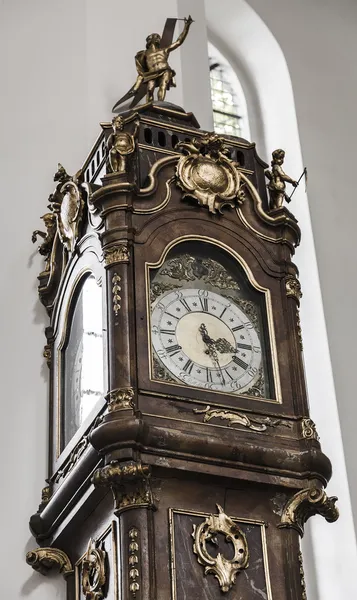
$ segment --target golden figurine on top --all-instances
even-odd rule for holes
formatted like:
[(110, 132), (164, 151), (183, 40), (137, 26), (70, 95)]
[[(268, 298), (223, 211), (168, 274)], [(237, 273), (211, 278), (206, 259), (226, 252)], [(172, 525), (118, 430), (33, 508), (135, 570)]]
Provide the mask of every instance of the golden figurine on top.
[(281, 149), (278, 149), (272, 152), (271, 170), (267, 169), (264, 173), (269, 180), (268, 187), (270, 198), (270, 209), (278, 209), (282, 207), (284, 200), (290, 203), (291, 196), (289, 197), (286, 193), (286, 181), (295, 187), (297, 187), (298, 183), (285, 173), (282, 167), (285, 156), (285, 151)]
[(169, 54), (180, 46), (186, 38), (193, 20), (190, 15), (184, 21), (184, 28), (182, 32), (174, 42), (172, 42), (173, 34), (177, 19), (167, 19), (162, 37), (156, 33), (150, 34), (146, 39), (146, 49), (138, 52), (135, 57), (136, 68), (138, 75), (135, 83), (129, 91), (117, 102), (113, 108), (114, 113), (118, 106), (130, 98), (134, 97), (130, 107), (135, 106), (146, 93), (146, 102), (152, 102), (154, 99), (154, 93), (155, 87), (159, 87), (158, 94), (158, 100), (164, 102), (167, 90), (176, 86), (174, 78), (175, 72), (170, 66), (168, 62)]

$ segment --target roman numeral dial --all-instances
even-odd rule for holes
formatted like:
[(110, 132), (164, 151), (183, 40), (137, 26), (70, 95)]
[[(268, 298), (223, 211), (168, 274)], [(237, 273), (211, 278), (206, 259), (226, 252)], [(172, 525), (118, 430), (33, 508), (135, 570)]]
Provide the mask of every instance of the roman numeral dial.
[(241, 394), (248, 390), (258, 378), (262, 359), (261, 346), (258, 334), (249, 318), (232, 300), (208, 290), (192, 288), (182, 288), (162, 295), (152, 306), (151, 327), (152, 353), (177, 383), (223, 393)]

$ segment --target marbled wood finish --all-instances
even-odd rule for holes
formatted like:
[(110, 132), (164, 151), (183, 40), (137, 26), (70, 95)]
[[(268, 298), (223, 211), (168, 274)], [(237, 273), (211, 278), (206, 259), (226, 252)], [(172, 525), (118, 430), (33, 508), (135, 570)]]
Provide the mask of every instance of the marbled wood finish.
[[(216, 600), (222, 597), (222, 593), (217, 580), (213, 574), (204, 575), (204, 567), (200, 565), (192, 551), (192, 537), (193, 525), (199, 525), (206, 517), (180, 514), (174, 514), (175, 547), (176, 567), (176, 600), (188, 600), (193, 598), (198, 594), (198, 590), (201, 590), (202, 597), (208, 600)], [(247, 538), (250, 556), (248, 568), (237, 575), (235, 584), (224, 596), (228, 600), (268, 600), (266, 579), (264, 569), (264, 561), (261, 537), (261, 526), (246, 523), (235, 520)], [(219, 548), (220, 552), (227, 558), (232, 558), (232, 545), (223, 543)], [(209, 545), (211, 556), (218, 555), (214, 545)]]

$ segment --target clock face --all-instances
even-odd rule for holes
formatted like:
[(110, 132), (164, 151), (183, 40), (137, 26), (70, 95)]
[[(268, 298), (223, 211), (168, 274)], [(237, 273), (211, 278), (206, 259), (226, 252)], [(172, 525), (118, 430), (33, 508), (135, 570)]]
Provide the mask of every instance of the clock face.
[(180, 382), (190, 386), (209, 389), (215, 391), (237, 394), (243, 393), (253, 386), (261, 375), (262, 350), (260, 340), (252, 321), (233, 300), (210, 290), (197, 287), (171, 291), (160, 296), (152, 306), (151, 332), (153, 348), (162, 365)]

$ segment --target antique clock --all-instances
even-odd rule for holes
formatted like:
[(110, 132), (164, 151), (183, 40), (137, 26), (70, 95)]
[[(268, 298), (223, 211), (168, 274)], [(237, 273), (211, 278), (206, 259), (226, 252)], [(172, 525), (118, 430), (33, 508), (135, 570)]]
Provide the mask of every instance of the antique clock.
[[(284, 205), (286, 182), (295, 183), (282, 169), (284, 151), (274, 151), (271, 171), (257, 155), (255, 145), (239, 138), (201, 131), (194, 115), (164, 100), (173, 75), (167, 62), (169, 53), (183, 41), (191, 24), (190, 17), (177, 41), (168, 43), (169, 34), (148, 36), (147, 49), (137, 56), (138, 81), (118, 105), (112, 122), (102, 123), (102, 131), (82, 168), (71, 177), (60, 163), (55, 176), (56, 188), (49, 198), (50, 211), (43, 216), (47, 232), (33, 232), (43, 238), (39, 250), (46, 262), (39, 276), (39, 295), (50, 317), (44, 354), (50, 370), (50, 429), (49, 474), (38, 511), (31, 517), (30, 527), (40, 546), (27, 553), (27, 562), (42, 573), (57, 567), (67, 580), (67, 598), (74, 600), (159, 600), (192, 598), (258, 600), (299, 600), (306, 598), (299, 541), (306, 519), (317, 513), (334, 522), (338, 516), (335, 497), (328, 497), (324, 489), (331, 475), (330, 461), (321, 451), (316, 428), (309, 415), (304, 378), (299, 311), (301, 294), (297, 269), (291, 259), (301, 234), (296, 220)], [(159, 87), (159, 101), (153, 101), (154, 87)], [(132, 108), (121, 104), (132, 97)], [(153, 65), (160, 57), (160, 70)]]

